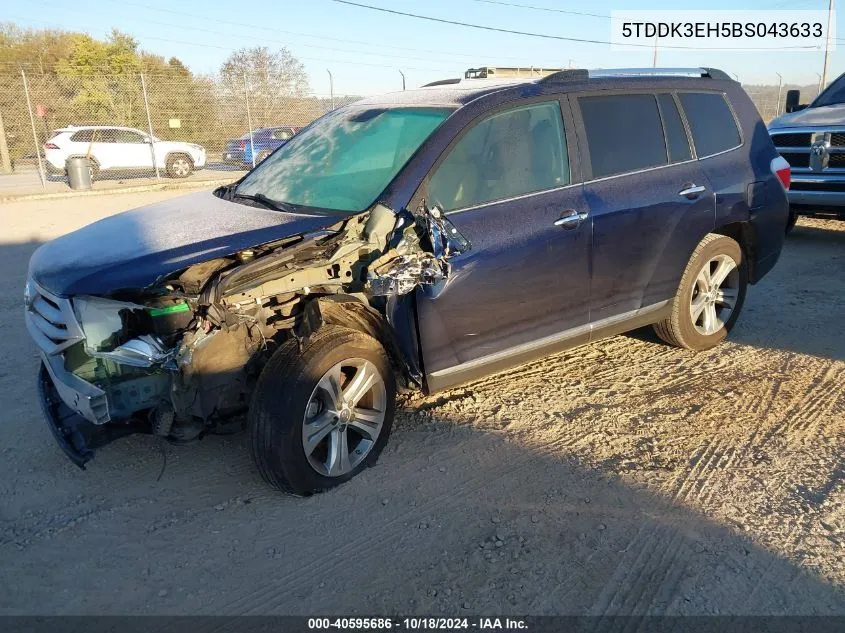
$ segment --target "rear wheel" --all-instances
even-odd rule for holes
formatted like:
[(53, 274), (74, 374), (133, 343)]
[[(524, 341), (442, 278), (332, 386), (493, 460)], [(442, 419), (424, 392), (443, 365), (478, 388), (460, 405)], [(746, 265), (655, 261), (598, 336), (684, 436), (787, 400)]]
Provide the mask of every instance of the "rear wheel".
[(736, 322), (744, 302), (748, 280), (747, 265), (741, 247), (735, 240), (723, 235), (709, 234), (698, 245), (688, 263), (672, 303), (671, 315), (663, 321), (654, 325), (655, 331), (660, 338), (673, 345), (693, 350), (703, 350), (711, 348), (723, 340)]
[(168, 157), (166, 164), (166, 171), (171, 178), (183, 178), (187, 177), (193, 172), (194, 168), (193, 162), (187, 155), (181, 154), (173, 154)]
[(250, 408), (251, 454), (262, 476), (269, 484), (287, 492), (304, 495), (328, 489), (348, 480), (376, 461), (390, 434), (395, 410), (395, 380), (392, 367), (381, 345), (373, 338), (355, 330), (326, 325), (301, 345), (294, 338), (283, 344), (266, 365), (259, 379)]
[(256, 160), (256, 165), (260, 164), (262, 162), (268, 157), (269, 157), (272, 152), (271, 150), (263, 150), (257, 155)]
[(798, 214), (790, 210), (785, 230), (785, 233), (788, 235), (793, 229), (797, 222), (798, 218)]

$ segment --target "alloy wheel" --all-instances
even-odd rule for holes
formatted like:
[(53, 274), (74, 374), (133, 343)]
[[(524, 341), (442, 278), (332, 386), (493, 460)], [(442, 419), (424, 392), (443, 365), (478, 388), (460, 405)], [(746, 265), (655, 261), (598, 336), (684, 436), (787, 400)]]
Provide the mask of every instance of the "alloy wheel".
[(737, 263), (730, 255), (720, 254), (707, 261), (696, 278), (691, 297), (690, 312), (694, 327), (701, 334), (706, 336), (713, 335), (721, 329), (729, 319), (736, 305), (739, 294), (739, 268)]
[(187, 176), (190, 172), (190, 166), (187, 160), (183, 158), (176, 158), (172, 164), (172, 169), (175, 174), (180, 177)]
[(324, 374), (313, 391), (306, 406), (302, 428), (302, 445), (310, 466), (320, 474), (330, 477), (340, 477), (355, 469), (366, 457), (376, 443), (384, 422), (387, 403), (386, 388), (382, 377), (374, 364), (362, 358), (352, 358), (337, 363)]

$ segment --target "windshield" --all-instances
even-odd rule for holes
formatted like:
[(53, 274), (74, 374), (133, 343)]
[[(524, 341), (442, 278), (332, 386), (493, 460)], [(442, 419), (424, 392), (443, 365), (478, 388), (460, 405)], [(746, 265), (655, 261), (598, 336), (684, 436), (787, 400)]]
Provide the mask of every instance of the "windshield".
[(238, 196), (262, 194), (273, 201), (319, 210), (342, 212), (359, 212), (370, 206), (423, 142), (452, 111), (445, 109), (423, 108), (367, 108), (351, 106), (329, 113), (295, 136), (245, 177), (235, 191)]
[(812, 103), (809, 107), (818, 107), (831, 105), (845, 103), (845, 74), (843, 74), (825, 89)]

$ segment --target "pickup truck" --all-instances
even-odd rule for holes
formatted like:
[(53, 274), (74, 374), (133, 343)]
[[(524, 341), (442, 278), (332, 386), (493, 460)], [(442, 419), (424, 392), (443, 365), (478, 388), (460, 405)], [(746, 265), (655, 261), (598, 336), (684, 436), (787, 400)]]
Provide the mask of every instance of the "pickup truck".
[(786, 231), (791, 230), (799, 215), (845, 220), (845, 73), (836, 79), (809, 104), (800, 104), (800, 92), (794, 89), (787, 92), (785, 114), (770, 122), (768, 129), (777, 150), (791, 166), (791, 183), (788, 193), (790, 205), (790, 216)]

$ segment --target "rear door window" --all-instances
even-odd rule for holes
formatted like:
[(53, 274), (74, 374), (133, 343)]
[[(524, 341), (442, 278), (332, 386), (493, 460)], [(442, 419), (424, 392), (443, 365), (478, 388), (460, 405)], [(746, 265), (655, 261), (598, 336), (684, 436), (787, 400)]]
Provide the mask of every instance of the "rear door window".
[(591, 169), (593, 179), (641, 170), (667, 164), (667, 151), (656, 96), (652, 94), (624, 94), (626, 95), (587, 96), (578, 98), (589, 151)]
[(663, 122), (667, 149), (670, 163), (685, 161), (691, 159), (691, 151), (686, 131), (673, 96), (667, 93), (657, 95)]
[(679, 93), (679, 98), (688, 122), (698, 158), (701, 158), (741, 146), (741, 137), (734, 116), (723, 94), (719, 93), (690, 93)]
[(563, 186), (570, 183), (570, 171), (560, 106), (556, 101), (517, 107), (491, 116), (474, 125), (451, 149), (446, 157), (432, 175), (428, 185), (428, 198), (447, 212)]
[(73, 142), (91, 142), (93, 138), (93, 134), (94, 130), (89, 129), (76, 132), (71, 136), (70, 140)]

